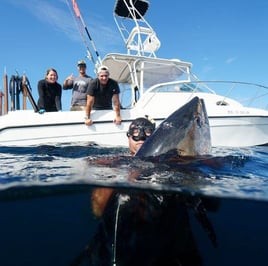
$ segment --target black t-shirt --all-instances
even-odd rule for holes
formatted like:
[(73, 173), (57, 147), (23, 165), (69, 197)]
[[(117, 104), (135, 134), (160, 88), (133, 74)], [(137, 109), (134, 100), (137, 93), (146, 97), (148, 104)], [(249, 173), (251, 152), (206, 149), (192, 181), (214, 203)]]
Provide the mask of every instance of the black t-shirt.
[(119, 86), (117, 82), (114, 80), (110, 78), (109, 79), (105, 87), (100, 84), (98, 77), (89, 83), (87, 90), (87, 95), (93, 96), (94, 98), (94, 102), (93, 109), (98, 110), (108, 109), (112, 109), (112, 98), (114, 94), (119, 94), (120, 92)]

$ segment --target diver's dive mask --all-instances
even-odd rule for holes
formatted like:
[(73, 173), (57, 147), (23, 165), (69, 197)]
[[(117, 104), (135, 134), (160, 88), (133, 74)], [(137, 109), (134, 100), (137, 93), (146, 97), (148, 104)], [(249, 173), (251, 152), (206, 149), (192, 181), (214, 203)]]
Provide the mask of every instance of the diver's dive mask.
[(127, 133), (128, 138), (130, 135), (134, 141), (140, 141), (140, 140), (144, 141), (153, 133), (154, 129), (154, 127), (152, 126), (145, 126), (137, 125), (139, 126), (135, 126), (131, 127)]

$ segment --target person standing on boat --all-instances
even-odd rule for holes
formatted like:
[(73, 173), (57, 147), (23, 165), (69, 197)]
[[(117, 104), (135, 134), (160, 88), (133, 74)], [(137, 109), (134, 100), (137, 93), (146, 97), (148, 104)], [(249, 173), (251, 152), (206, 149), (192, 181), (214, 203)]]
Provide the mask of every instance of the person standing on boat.
[(121, 124), (120, 108), (120, 104), (119, 95), (120, 91), (118, 83), (114, 80), (109, 77), (109, 71), (108, 67), (104, 66), (100, 66), (97, 71), (97, 78), (92, 80), (89, 84), (87, 91), (87, 102), (85, 112), (85, 124), (89, 126), (93, 124), (93, 120), (90, 117), (91, 111), (92, 109), (97, 110), (112, 110), (114, 106), (115, 116), (114, 123), (118, 125)]
[(71, 107), (70, 111), (81, 111), (85, 110), (86, 103), (87, 99), (87, 88), (89, 83), (92, 79), (92, 77), (88, 76), (86, 73), (86, 62), (82, 60), (80, 60), (79, 62), (78, 60), (77, 68), (79, 72), (79, 76), (75, 77), (72, 74), (66, 78), (63, 84), (63, 89), (66, 90), (73, 89), (72, 94)]
[(46, 72), (46, 74), (45, 79), (43, 79), (38, 82), (38, 95), (39, 93), (38, 105), (39, 113), (50, 112), (61, 111), (62, 109), (61, 99), (62, 91), (62, 86), (57, 82), (58, 78), (58, 76), (57, 71), (53, 68), (49, 68)]

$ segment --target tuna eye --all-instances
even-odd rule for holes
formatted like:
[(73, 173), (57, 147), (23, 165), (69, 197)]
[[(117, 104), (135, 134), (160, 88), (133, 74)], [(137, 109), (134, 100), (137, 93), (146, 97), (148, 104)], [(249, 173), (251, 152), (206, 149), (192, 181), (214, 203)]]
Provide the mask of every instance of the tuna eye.
[(197, 116), (196, 118), (196, 122), (199, 127), (201, 127), (202, 126), (202, 122), (200, 116)]

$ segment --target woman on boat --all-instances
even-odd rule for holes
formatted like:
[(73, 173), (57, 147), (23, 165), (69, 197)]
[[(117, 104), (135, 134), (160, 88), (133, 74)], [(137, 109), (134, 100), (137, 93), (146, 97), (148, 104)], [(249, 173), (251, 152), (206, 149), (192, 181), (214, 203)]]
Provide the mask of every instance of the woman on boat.
[(62, 92), (62, 86), (57, 82), (58, 78), (58, 75), (56, 70), (52, 68), (49, 68), (46, 72), (46, 77), (38, 82), (38, 95), (39, 93), (38, 105), (39, 113), (49, 112), (60, 111), (62, 110), (61, 98)]

